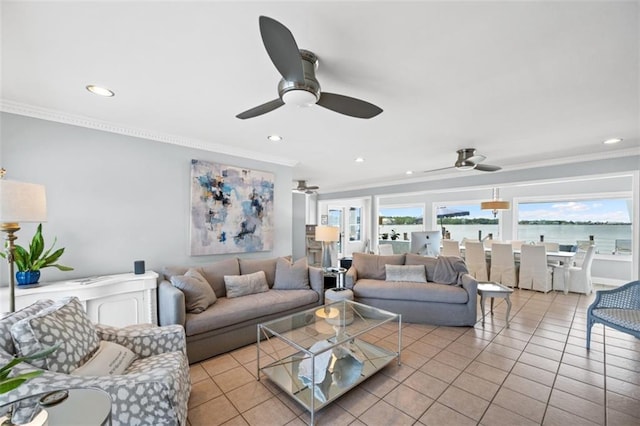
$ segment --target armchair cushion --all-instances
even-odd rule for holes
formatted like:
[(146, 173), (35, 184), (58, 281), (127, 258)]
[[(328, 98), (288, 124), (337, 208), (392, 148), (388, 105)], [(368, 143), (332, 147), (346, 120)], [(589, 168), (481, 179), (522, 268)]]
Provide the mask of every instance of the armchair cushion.
[(120, 328), (113, 327), (100, 324), (96, 324), (96, 330), (100, 339), (117, 343), (131, 350), (139, 357), (147, 357), (158, 354), (169, 352), (181, 352), (186, 355), (185, 333), (183, 327), (179, 325), (171, 325), (159, 327), (148, 325), (137, 325), (132, 327)]
[(12, 313), (9, 313), (0, 320), (0, 349), (1, 349), (10, 354), (15, 354), (16, 350), (11, 335), (11, 327), (17, 322), (33, 315), (39, 312), (43, 309), (53, 305), (54, 301), (47, 299), (43, 299), (37, 301), (31, 305)]
[(16, 322), (11, 328), (11, 333), (18, 355), (22, 356), (43, 350), (46, 346), (50, 346), (60, 343), (58, 350), (43, 359), (33, 360), (32, 364), (38, 367), (53, 371), (69, 373), (84, 363), (98, 349), (99, 343), (98, 336), (94, 327), (84, 310), (77, 297), (65, 298), (49, 307), (31, 316)]

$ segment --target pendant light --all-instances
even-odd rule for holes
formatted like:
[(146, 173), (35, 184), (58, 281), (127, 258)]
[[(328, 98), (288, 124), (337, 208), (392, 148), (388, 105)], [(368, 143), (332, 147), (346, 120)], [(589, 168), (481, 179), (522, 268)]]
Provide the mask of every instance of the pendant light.
[(492, 210), (494, 217), (497, 217), (498, 210), (510, 210), (510, 204), (508, 201), (504, 201), (499, 199), (499, 188), (493, 188), (493, 196), (491, 201), (481, 202), (481, 210)]

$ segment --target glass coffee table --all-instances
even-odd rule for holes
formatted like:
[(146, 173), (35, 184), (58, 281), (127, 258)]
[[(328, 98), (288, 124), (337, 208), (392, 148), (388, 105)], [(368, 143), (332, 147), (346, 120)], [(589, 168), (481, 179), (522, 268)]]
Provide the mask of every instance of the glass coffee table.
[[(313, 424), (315, 412), (327, 405), (396, 359), (400, 365), (401, 339), (401, 315), (348, 300), (343, 300), (259, 324), (257, 328), (257, 371), (259, 380), (262, 373), (308, 410)], [(398, 339), (397, 352), (372, 343), (380, 339), (376, 329), (382, 327), (393, 327), (397, 332)], [(269, 360), (263, 365), (263, 359)]]

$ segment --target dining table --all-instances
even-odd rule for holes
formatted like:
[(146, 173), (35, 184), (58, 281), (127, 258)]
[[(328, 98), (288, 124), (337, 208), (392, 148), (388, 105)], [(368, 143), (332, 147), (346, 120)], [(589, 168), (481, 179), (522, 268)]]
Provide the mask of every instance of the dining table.
[[(564, 286), (563, 290), (564, 294), (568, 294), (570, 274), (570, 269), (573, 264), (573, 260), (577, 253), (570, 251), (547, 251), (546, 254), (548, 262), (558, 262), (559, 264), (557, 268), (561, 269), (564, 275)], [(513, 249), (514, 257), (515, 262), (519, 262), (521, 251), (520, 249)], [(490, 261), (491, 255), (491, 247), (483, 247), (488, 261)], [(464, 246), (460, 245), (460, 251), (462, 256), (464, 259)]]

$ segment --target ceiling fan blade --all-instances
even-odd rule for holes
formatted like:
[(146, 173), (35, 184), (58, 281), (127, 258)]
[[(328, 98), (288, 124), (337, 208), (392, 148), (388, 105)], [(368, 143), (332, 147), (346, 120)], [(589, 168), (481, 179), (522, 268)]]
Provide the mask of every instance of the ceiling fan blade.
[(279, 98), (268, 102), (248, 110), (236, 115), (237, 118), (242, 119), (246, 119), (251, 118), (267, 113), (280, 107), (284, 105), (284, 102)]
[(479, 163), (485, 160), (486, 158), (486, 156), (478, 154), (473, 155), (473, 156), (466, 158), (466, 161), (475, 163)]
[(492, 165), (478, 164), (473, 168), (476, 170), (490, 172), (501, 170), (501, 167)]
[(323, 107), (336, 112), (353, 117), (366, 119), (374, 117), (382, 112), (383, 110), (377, 106), (368, 102), (347, 96), (324, 92), (323, 91), (317, 104)]
[(307, 186), (306, 189), (309, 190), (315, 190), (319, 189), (319, 186)]
[(304, 83), (304, 73), (301, 56), (296, 42), (291, 32), (281, 23), (271, 18), (264, 16), (260, 16), (259, 21), (260, 30), (263, 43), (272, 62), (284, 79), (288, 81)]
[(439, 171), (450, 169), (457, 168), (454, 166), (450, 166), (442, 168), (434, 169), (423, 171), (423, 173), (427, 173)]

